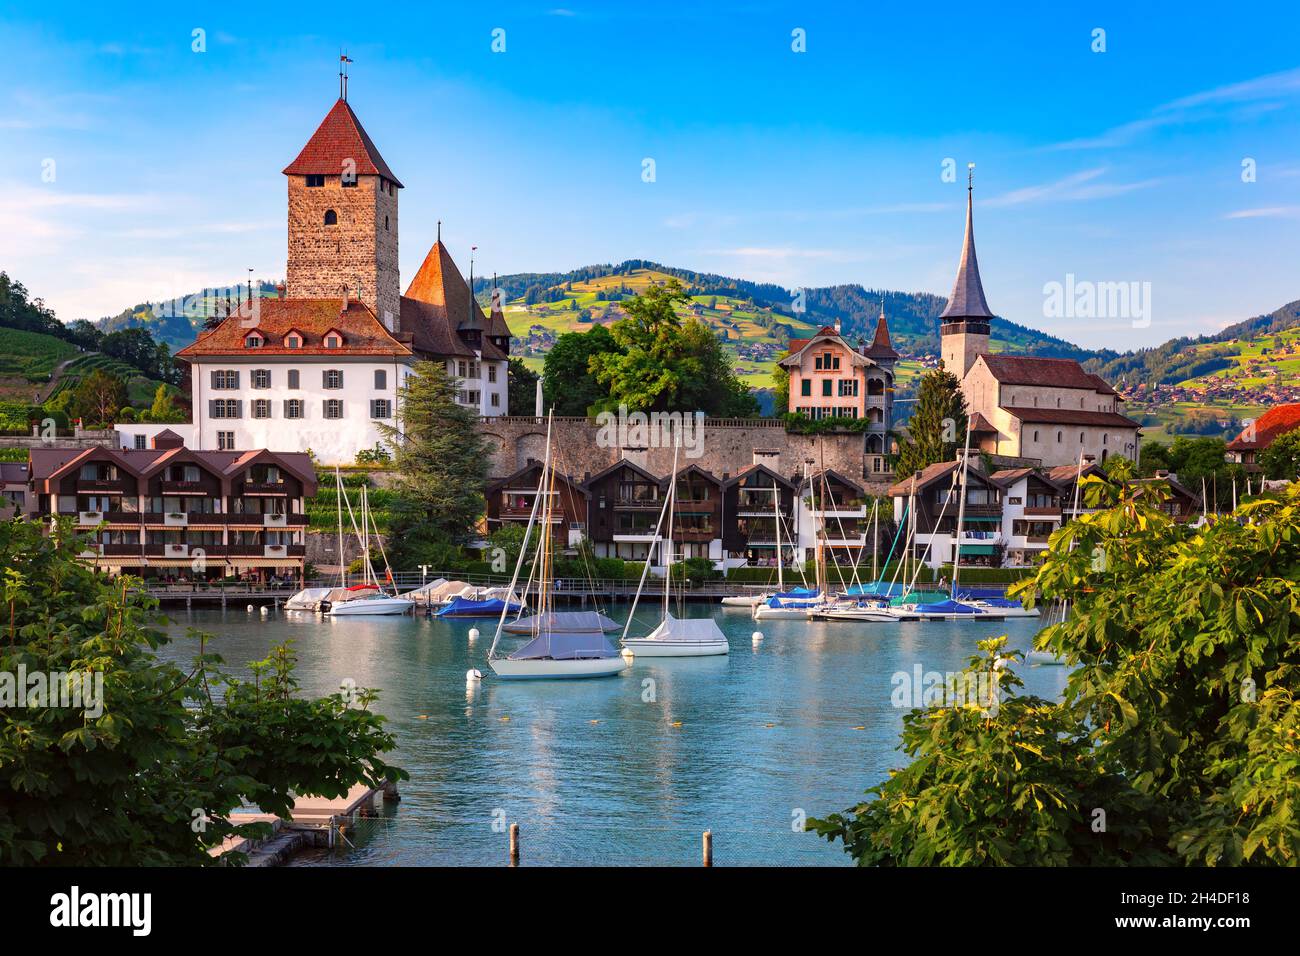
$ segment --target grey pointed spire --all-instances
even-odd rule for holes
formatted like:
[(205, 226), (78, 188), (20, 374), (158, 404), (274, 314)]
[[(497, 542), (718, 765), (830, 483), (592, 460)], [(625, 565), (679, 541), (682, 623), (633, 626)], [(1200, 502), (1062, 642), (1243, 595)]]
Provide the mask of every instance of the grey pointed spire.
[(941, 315), (940, 319), (981, 318), (992, 318), (993, 314), (987, 304), (981, 282), (973, 235), (973, 180), (968, 186), (968, 200), (964, 243), (957, 277), (947, 306)]

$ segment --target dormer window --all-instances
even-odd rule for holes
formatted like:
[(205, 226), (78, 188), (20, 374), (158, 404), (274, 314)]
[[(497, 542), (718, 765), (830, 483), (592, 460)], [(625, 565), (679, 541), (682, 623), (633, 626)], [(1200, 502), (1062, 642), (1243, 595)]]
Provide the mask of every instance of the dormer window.
[(260, 348), (265, 344), (265, 340), (261, 333), (256, 331), (251, 331), (245, 338), (244, 343), (246, 348)]
[(329, 208), (324, 215), (324, 225), (329, 226), (337, 225), (337, 214), (335, 210)]
[(324, 344), (327, 349), (337, 349), (342, 347), (343, 341), (341, 334), (336, 331), (329, 331), (324, 338)]
[(284, 347), (290, 349), (298, 349), (302, 348), (304, 339), (301, 333), (297, 329), (292, 329), (284, 335), (283, 344)]

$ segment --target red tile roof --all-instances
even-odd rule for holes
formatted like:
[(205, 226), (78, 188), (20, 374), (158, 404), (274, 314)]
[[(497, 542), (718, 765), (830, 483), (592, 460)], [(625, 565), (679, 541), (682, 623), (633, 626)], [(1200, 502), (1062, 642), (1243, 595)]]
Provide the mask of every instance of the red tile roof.
[[(260, 299), (255, 318), (232, 314), (213, 330), (202, 333), (195, 342), (177, 352), (175, 358), (186, 360), (208, 355), (367, 355), (399, 356), (411, 354), (412, 348), (398, 340), (363, 302), (350, 298), (344, 311), (341, 296), (324, 299)], [(345, 338), (341, 349), (325, 349), (324, 338), (332, 330), (337, 330)], [(251, 331), (259, 331), (266, 339), (260, 348), (246, 348), (245, 339)], [(284, 346), (284, 337), (291, 331), (297, 331), (303, 339), (301, 348), (294, 349)]]
[(1280, 435), (1300, 427), (1300, 404), (1289, 404), (1272, 407), (1226, 445), (1227, 450), (1237, 451), (1266, 448)]
[(1001, 406), (1003, 410), (1022, 422), (1110, 427), (1126, 429), (1141, 428), (1140, 423), (1116, 412), (1089, 411), (1081, 409), (1014, 407), (1016, 406)]
[(345, 161), (350, 160), (356, 164), (355, 172), (359, 175), (379, 175), (391, 181), (398, 187), (402, 186), (385, 162), (348, 103), (340, 98), (326, 116), (300, 153), (282, 172), (286, 175), (304, 175), (309, 174), (342, 175)]
[(996, 379), (1003, 384), (1085, 389), (1106, 394), (1114, 394), (1113, 390), (1098, 376), (1086, 372), (1076, 360), (1070, 359), (985, 353), (980, 356)]
[(969, 418), (971, 434), (998, 434), (998, 430), (979, 412), (974, 412)]

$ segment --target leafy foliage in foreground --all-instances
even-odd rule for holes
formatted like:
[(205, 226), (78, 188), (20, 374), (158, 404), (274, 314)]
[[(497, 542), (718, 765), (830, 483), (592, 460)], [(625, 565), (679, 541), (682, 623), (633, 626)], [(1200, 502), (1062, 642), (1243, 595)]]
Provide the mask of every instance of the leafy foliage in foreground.
[(395, 746), (380, 717), (367, 709), (376, 696), (370, 691), (312, 699), (298, 696), (290, 647), (278, 646), (267, 660), (254, 665), (251, 679), (238, 679), (220, 671), (221, 659), (204, 644), (188, 672), (159, 659), (155, 652), (167, 640), (154, 601), (128, 589), (128, 580), (108, 581), (75, 558), (80, 547), (70, 525), (61, 524), (49, 538), (34, 521), (14, 520), (0, 524), (0, 566), (4, 567), (3, 613), (0, 617), (0, 675), (88, 671), (103, 678), (102, 706), (52, 706), (61, 702), (26, 695), (0, 705), (0, 865), (208, 865), (219, 861), (206, 852), (229, 835), (262, 836), (266, 825), (235, 825), (230, 814), (245, 799), (276, 815), (287, 813), (297, 792), (339, 797), (360, 780), (375, 785), (407, 775), (381, 758)]
[[(995, 714), (951, 703), (913, 711), (904, 719), (903, 746), (913, 762), (870, 791), (874, 799), (810, 825), (865, 865), (982, 864), (1295, 865), (1300, 858), (1300, 828), (1293, 811), (1300, 802), (1300, 671), (1300, 487), (1245, 503), (1231, 516), (1201, 529), (1176, 524), (1159, 511), (1161, 493), (1112, 485), (1091, 477), (1084, 486), (1090, 504), (1104, 508), (1055, 532), (1037, 576), (1012, 590), (1029, 603), (1042, 599), (1072, 601), (1076, 613), (1040, 632), (1035, 645), (1063, 657), (1072, 669), (1062, 702), (1019, 696), (1010, 666), (1000, 667), (1002, 696)], [(987, 668), (1002, 654), (1000, 642), (984, 643), (971, 671)]]

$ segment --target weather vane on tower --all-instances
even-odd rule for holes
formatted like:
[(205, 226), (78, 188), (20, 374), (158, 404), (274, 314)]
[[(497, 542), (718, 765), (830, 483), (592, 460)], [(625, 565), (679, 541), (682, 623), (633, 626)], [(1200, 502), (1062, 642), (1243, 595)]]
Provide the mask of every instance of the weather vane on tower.
[(340, 83), (340, 99), (347, 101), (347, 84), (348, 78), (347, 69), (347, 65), (354, 61), (343, 52), (340, 55), (339, 75)]

